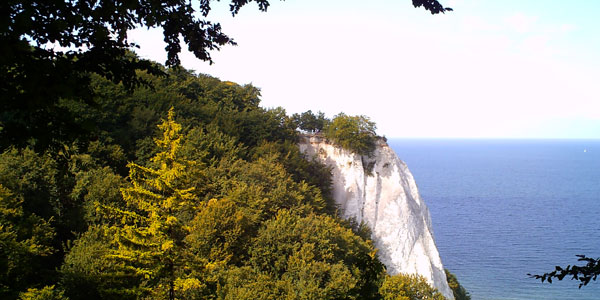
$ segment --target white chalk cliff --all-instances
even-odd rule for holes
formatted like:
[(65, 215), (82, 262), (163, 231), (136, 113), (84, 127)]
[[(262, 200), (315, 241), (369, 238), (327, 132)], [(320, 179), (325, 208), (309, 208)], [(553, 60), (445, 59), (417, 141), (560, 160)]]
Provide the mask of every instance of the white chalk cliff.
[[(384, 141), (380, 140), (372, 156), (368, 157), (359, 155), (328, 142), (324, 137), (307, 135), (302, 138), (299, 144), (300, 150), (308, 156), (313, 156), (328, 166), (332, 168), (334, 198), (345, 218), (353, 218), (368, 225), (372, 231), (372, 237), (380, 259), (385, 265), (389, 274), (406, 273), (416, 273), (423, 276), (448, 299), (454, 299), (448, 284), (442, 263), (434, 239), (429, 211), (419, 194), (415, 181), (407, 166)], [(373, 166), (371, 173), (365, 171), (369, 165)]]

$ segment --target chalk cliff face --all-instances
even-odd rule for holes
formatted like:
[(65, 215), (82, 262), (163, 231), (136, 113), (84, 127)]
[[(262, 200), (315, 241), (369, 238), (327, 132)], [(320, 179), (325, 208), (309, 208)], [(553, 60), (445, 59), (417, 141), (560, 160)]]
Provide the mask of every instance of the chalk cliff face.
[[(373, 241), (378, 249), (379, 258), (386, 266), (389, 274), (406, 273), (416, 273), (423, 276), (448, 299), (454, 299), (448, 285), (441, 260), (434, 241), (429, 210), (419, 195), (416, 183), (406, 165), (384, 141), (380, 139), (372, 157), (358, 155), (333, 144), (318, 136), (304, 136), (299, 144), (300, 150), (308, 156), (313, 156), (332, 168), (334, 197), (345, 218), (354, 218), (359, 222), (365, 222), (371, 228)], [(365, 171), (372, 167), (371, 172)]]

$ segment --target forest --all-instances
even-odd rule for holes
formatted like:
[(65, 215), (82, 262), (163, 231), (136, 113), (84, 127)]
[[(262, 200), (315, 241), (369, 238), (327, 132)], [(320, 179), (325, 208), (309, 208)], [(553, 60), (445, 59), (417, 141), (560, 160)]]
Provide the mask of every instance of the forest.
[[(329, 169), (301, 153), (296, 145), (299, 135), (307, 132), (323, 134), (342, 146), (367, 155), (375, 138), (375, 124), (366, 117), (340, 114), (329, 120), (321, 113), (307, 112), (290, 116), (281, 108), (261, 108), (259, 89), (250, 85), (240, 85), (180, 68), (167, 68), (157, 65), (167, 76), (159, 76), (140, 71), (136, 75), (149, 84), (130, 88), (92, 73), (90, 84), (93, 97), (88, 101), (77, 101), (61, 98), (53, 108), (65, 122), (47, 126), (52, 135), (32, 133), (17, 140), (3, 134), (0, 162), (0, 297), (4, 299), (444, 299), (441, 295), (417, 275), (387, 276), (365, 225), (341, 219), (330, 194), (331, 175)], [(455, 294), (468, 296), (453, 276), (449, 276)]]
[[(203, 19), (210, 10), (210, 1), (200, 1), (200, 10), (180, 1), (8, 1), (0, 5), (6, 21), (0, 24), (0, 256), (0, 298), (5, 299), (433, 299), (445, 299), (420, 276), (404, 274), (387, 275), (365, 225), (341, 218), (331, 195), (331, 170), (301, 153), (296, 144), (301, 133), (322, 134), (336, 144), (366, 156), (375, 148), (376, 126), (368, 117), (339, 114), (330, 120), (321, 113), (306, 112), (289, 116), (283, 108), (266, 109), (260, 106), (260, 90), (252, 85), (241, 85), (181, 68), (179, 57), (181, 37), (199, 59), (212, 62), (209, 51), (236, 43), (221, 31), (220, 25)], [(168, 56), (166, 66), (136, 57), (126, 32), (136, 26), (163, 27)], [(413, 0), (413, 5), (437, 13), (451, 10), (432, 0)], [(456, 299), (470, 299), (454, 276), (447, 274)], [(230, 7), (233, 16), (250, 1), (232, 1)], [(263, 12), (270, 4), (265, 0), (256, 1)]]

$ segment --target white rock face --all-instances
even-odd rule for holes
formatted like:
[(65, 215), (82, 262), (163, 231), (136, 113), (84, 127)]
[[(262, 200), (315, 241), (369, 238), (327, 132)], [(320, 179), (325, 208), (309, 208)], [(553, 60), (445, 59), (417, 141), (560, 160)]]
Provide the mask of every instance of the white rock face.
[[(406, 273), (416, 273), (423, 276), (448, 299), (454, 299), (446, 278), (440, 256), (434, 241), (429, 210), (421, 198), (413, 177), (406, 165), (382, 139), (370, 159), (333, 145), (320, 136), (304, 136), (299, 144), (300, 150), (309, 156), (313, 156), (332, 168), (334, 198), (345, 218), (353, 218), (360, 222), (365, 222), (371, 228), (374, 242), (380, 259), (386, 266), (389, 274)], [(371, 174), (367, 174), (362, 166), (373, 165)]]

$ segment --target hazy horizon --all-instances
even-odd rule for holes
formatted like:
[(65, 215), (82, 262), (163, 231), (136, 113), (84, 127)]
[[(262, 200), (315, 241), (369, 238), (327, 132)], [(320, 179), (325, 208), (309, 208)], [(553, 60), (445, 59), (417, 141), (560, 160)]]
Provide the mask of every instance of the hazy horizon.
[[(348, 114), (365, 114), (378, 124), (378, 133), (390, 137), (459, 138), (600, 138), (600, 97), (596, 87), (600, 77), (600, 21), (594, 14), (600, 6), (599, 1), (500, 1), (442, 0), (442, 4), (452, 7), (455, 11), (433, 16), (422, 8), (413, 8), (411, 0), (329, 1), (304, 0), (300, 1), (272, 1), (268, 13), (260, 13), (253, 4), (243, 8), (238, 16), (232, 19), (226, 3), (215, 3), (207, 19), (222, 23), (223, 31), (235, 39), (239, 46), (227, 46), (212, 53), (215, 64), (201, 62), (188, 52), (182, 54), (183, 67), (241, 84), (251, 83), (262, 89), (262, 105), (266, 107), (283, 106), (289, 114), (305, 111), (323, 111), (330, 117), (342, 111)], [(131, 32), (130, 39), (141, 46), (136, 52), (142, 57), (164, 62), (166, 57), (161, 30), (138, 29)]]

